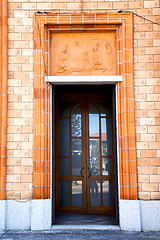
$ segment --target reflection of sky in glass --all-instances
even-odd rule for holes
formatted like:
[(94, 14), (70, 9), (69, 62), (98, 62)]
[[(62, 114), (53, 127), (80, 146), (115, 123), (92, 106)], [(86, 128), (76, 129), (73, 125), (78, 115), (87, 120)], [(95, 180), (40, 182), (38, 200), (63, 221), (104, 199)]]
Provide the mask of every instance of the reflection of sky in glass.
[(101, 120), (101, 133), (106, 133), (107, 132), (106, 125), (106, 120), (107, 119), (103, 118)]
[(96, 133), (97, 135), (97, 132), (99, 136), (99, 114), (89, 114), (89, 130), (90, 136)]

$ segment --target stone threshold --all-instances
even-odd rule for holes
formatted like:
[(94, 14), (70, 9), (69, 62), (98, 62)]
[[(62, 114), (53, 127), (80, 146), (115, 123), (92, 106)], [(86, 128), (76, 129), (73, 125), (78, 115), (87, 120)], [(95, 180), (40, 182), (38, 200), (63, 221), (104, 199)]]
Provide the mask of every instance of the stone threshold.
[(51, 230), (113, 230), (117, 231), (121, 229), (120, 228), (118, 225), (52, 225)]

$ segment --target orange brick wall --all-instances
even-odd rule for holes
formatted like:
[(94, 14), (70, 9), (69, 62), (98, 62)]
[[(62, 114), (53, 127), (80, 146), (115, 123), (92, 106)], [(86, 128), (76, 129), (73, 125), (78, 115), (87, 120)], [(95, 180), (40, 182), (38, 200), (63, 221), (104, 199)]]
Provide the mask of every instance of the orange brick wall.
[[(50, 120), (51, 118), (50, 111), (51, 113), (50, 90), (50, 83), (45, 83), (44, 79), (44, 75), (49, 75), (49, 47), (47, 43), (51, 42), (50, 41), (50, 35), (48, 31), (44, 28), (44, 24), (40, 23), (38, 18), (35, 14), (34, 17), (34, 68), (34, 109), (33, 107), (34, 112), (33, 123), (34, 123), (33, 130), (33, 136), (34, 134), (33, 143), (33, 199), (39, 199), (50, 198), (51, 174), (50, 175), (51, 170), (51, 166), (50, 162), (51, 158), (51, 124)], [(46, 59), (45, 64), (46, 64), (44, 69), (44, 58)], [(43, 51), (44, 52), (40, 51), (42, 46)]]
[(7, 66), (7, 6), (6, 1), (0, 0), (0, 199), (5, 199), (6, 195), (6, 167), (7, 147), (7, 71), (8, 67)]
[[(81, 9), (81, 2), (58, 0), (52, 2), (48, 0), (31, 2), (27, 0), (15, 1), (11, 0), (8, 4), (8, 24), (9, 37), (8, 48), (8, 63), (9, 75), (8, 84), (8, 119), (7, 168), (7, 198), (32, 198), (33, 148), (33, 16), (36, 11), (51, 10), (57, 13), (79, 13)], [(139, 196), (140, 199), (160, 199), (160, 142), (159, 144), (160, 136), (160, 107), (159, 100), (160, 82), (158, 78), (160, 77), (160, 57), (160, 27), (152, 24), (138, 17), (134, 17), (134, 71), (136, 119), (137, 149), (138, 170)], [(87, 13), (106, 12), (116, 12), (121, 9), (126, 10), (130, 10), (142, 15), (156, 22), (160, 22), (160, 9), (158, 0), (144, 1), (85, 1), (83, 3), (83, 11)]]

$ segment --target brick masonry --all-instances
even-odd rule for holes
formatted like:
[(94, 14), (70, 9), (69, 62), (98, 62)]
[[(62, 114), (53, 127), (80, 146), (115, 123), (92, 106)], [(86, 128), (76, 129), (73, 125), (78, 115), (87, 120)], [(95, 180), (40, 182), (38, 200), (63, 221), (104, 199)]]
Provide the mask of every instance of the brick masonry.
[(5, 1), (0, 1), (0, 199), (5, 199), (6, 195), (6, 166), (7, 160), (6, 162), (7, 156), (7, 87), (8, 83), (7, 78), (8, 73), (7, 56), (8, 51), (7, 50), (7, 36), (8, 38), (7, 29), (7, 5)]
[[(8, 3), (8, 59), (8, 121), (7, 165), (7, 198), (32, 198), (33, 148), (33, 16), (36, 11), (51, 10), (56, 13), (80, 13), (81, 9), (81, 2), (72, 0), (68, 1), (62, 0), (52, 1), (46, 0), (40, 1), (36, 0), (31, 2), (27, 0), (16, 1), (10, 0)], [(135, 94), (135, 105), (137, 148), (138, 178), (138, 187), (139, 199), (160, 199), (160, 138), (160, 78), (160, 26), (155, 25), (138, 17), (134, 17), (134, 72)], [(95, 13), (116, 12), (121, 9), (132, 11), (156, 22), (160, 22), (160, 14), (159, 1), (155, 0), (147, 1), (88, 1), (84, 0), (82, 5), (84, 13)]]

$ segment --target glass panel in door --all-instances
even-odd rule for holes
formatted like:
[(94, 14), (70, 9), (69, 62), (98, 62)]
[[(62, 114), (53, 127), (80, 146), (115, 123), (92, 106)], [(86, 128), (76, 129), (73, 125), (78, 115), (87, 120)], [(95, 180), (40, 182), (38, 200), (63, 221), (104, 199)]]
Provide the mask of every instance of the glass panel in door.
[(59, 199), (56, 204), (58, 209), (69, 210), (69, 209), (73, 210), (77, 207), (82, 207), (83, 203), (82, 188), (83, 190), (82, 163), (82, 137), (81, 104), (77, 102), (64, 101), (66, 102), (60, 102), (59, 109), (59, 143), (60, 149), (58, 159), (58, 165), (57, 169), (59, 172), (59, 176), (57, 180), (57, 185), (56, 185), (59, 190)]
[(96, 209), (102, 211), (103, 209), (113, 207), (113, 168), (112, 170), (113, 165), (112, 160), (113, 162), (112, 149), (112, 126), (111, 124), (112, 120), (112, 116), (110, 107), (108, 102), (93, 102), (88, 104), (89, 114), (88, 112), (89, 132), (88, 139), (89, 144), (88, 149), (89, 147), (89, 159), (88, 164), (89, 162), (88, 173), (88, 184), (87, 188), (89, 193), (89, 197), (88, 208), (90, 213)]

